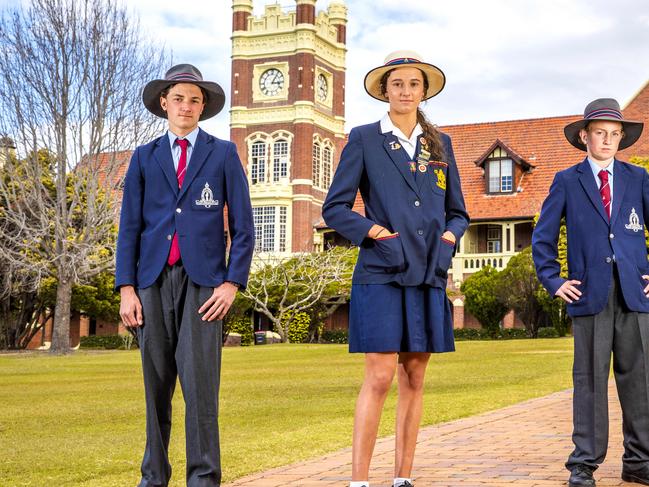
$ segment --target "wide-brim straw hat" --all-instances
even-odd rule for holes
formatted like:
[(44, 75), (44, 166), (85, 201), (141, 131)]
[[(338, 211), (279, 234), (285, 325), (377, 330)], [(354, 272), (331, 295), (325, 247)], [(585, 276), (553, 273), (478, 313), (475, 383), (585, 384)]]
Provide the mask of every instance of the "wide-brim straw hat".
[(164, 79), (159, 79), (151, 81), (144, 86), (142, 97), (145, 107), (154, 114), (162, 118), (167, 118), (167, 113), (162, 108), (160, 104), (160, 96), (162, 91), (169, 86), (180, 83), (189, 83), (194, 84), (204, 89), (208, 95), (205, 101), (205, 106), (199, 120), (205, 120), (210, 118), (219, 113), (222, 109), (225, 103), (225, 95), (221, 86), (214, 82), (204, 80), (200, 71), (194, 66), (190, 64), (179, 64), (170, 68), (165, 74)]
[(423, 101), (435, 96), (444, 88), (446, 80), (444, 73), (437, 66), (421, 61), (422, 57), (414, 51), (402, 50), (391, 52), (386, 56), (384, 64), (369, 71), (365, 77), (364, 83), (365, 88), (369, 95), (376, 99), (384, 102), (388, 101), (381, 91), (380, 81), (384, 74), (393, 69), (403, 67), (412, 67), (420, 69), (426, 76), (428, 81), (428, 89), (424, 96)]
[(618, 149), (622, 150), (627, 148), (634, 144), (639, 138), (643, 130), (644, 122), (628, 120), (625, 120), (622, 115), (619, 104), (615, 99), (607, 98), (601, 98), (593, 101), (588, 104), (584, 111), (584, 118), (571, 123), (564, 128), (564, 133), (568, 141), (575, 147), (583, 151), (587, 150), (586, 146), (579, 137), (580, 130), (585, 128), (590, 122), (599, 120), (606, 121), (620, 122), (623, 126), (624, 136), (621, 140)]

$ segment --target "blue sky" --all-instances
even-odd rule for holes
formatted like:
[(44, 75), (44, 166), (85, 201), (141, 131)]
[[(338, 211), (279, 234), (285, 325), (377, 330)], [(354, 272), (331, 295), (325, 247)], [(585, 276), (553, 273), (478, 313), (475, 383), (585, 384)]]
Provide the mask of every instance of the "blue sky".
[[(440, 67), (448, 77), (445, 90), (426, 104), (425, 109), (431, 121), (440, 125), (562, 115), (581, 113), (588, 102), (599, 97), (615, 97), (624, 105), (649, 79), (649, 0), (461, 0), (449, 1), (427, 0), (348, 0), (348, 45), (346, 93), (347, 128), (379, 119), (386, 107), (363, 93), (362, 80), (368, 70), (383, 63), (384, 56), (394, 49), (413, 49), (419, 51), (426, 60)], [(175, 62), (191, 62), (202, 70), (205, 78), (218, 81), (229, 95), (230, 66), (231, 2), (227, 0), (139, 0), (124, 3), (139, 17), (146, 35), (172, 50)], [(228, 115), (225, 111), (214, 119), (203, 123), (204, 128), (221, 137), (228, 137)], [(260, 15), (267, 1), (254, 0), (255, 14)], [(325, 9), (330, 0), (318, 0), (317, 9)], [(0, 6), (14, 4), (19, 0), (0, 0)], [(279, 3), (290, 8), (295, 5), (292, 0), (283, 0)]]

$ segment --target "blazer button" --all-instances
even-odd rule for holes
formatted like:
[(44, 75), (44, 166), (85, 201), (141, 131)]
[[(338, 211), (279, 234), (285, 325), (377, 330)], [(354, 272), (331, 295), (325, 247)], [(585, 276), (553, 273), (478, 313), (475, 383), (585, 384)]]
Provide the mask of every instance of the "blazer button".
[(171, 235), (167, 235), (167, 240), (171, 240), (172, 238), (172, 236)]
[(610, 257), (606, 257), (606, 263), (610, 263), (612, 262), (612, 258)]
[(417, 200), (414, 202), (414, 206), (417, 207), (421, 206), (420, 205), (420, 201), (418, 200)]
[(176, 211), (176, 212), (180, 214), (182, 211), (182, 209), (181, 208), (177, 208)]
[(418, 235), (422, 236), (424, 233), (425, 232), (421, 229), (418, 229), (417, 232)]
[(614, 234), (612, 232), (609, 236), (610, 239), (613, 239), (614, 238)]

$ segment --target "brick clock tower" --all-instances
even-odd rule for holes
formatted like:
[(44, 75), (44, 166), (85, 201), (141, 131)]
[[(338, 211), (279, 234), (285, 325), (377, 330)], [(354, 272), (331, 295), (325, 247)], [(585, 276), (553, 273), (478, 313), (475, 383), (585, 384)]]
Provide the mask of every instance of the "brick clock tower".
[(285, 12), (278, 4), (266, 6), (264, 14), (258, 17), (253, 16), (253, 0), (233, 0), (232, 69), (231, 96), (231, 140), (236, 143), (249, 180), (254, 216), (257, 252), (280, 254), (318, 250), (322, 248), (321, 236), (314, 231), (314, 225), (321, 220), (321, 208), (344, 143), (344, 100), (347, 8), (342, 0), (332, 0), (326, 11), (315, 12), (317, 0), (296, 0), (296, 8)]

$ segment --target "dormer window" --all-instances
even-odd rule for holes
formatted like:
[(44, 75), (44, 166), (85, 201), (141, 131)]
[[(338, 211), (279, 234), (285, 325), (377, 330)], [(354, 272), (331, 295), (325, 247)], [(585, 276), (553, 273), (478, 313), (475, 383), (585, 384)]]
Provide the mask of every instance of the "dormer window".
[(504, 193), (513, 192), (513, 161), (502, 148), (496, 148), (489, 156), (486, 161), (488, 176), (488, 188), (489, 193)]
[(488, 194), (496, 195), (499, 194), (510, 194), (515, 192), (515, 188), (521, 183), (523, 175), (531, 170), (535, 167), (525, 160), (518, 154), (503, 142), (497, 139), (481, 157), (476, 160), (475, 164), (483, 169), (485, 180), (485, 189)]

